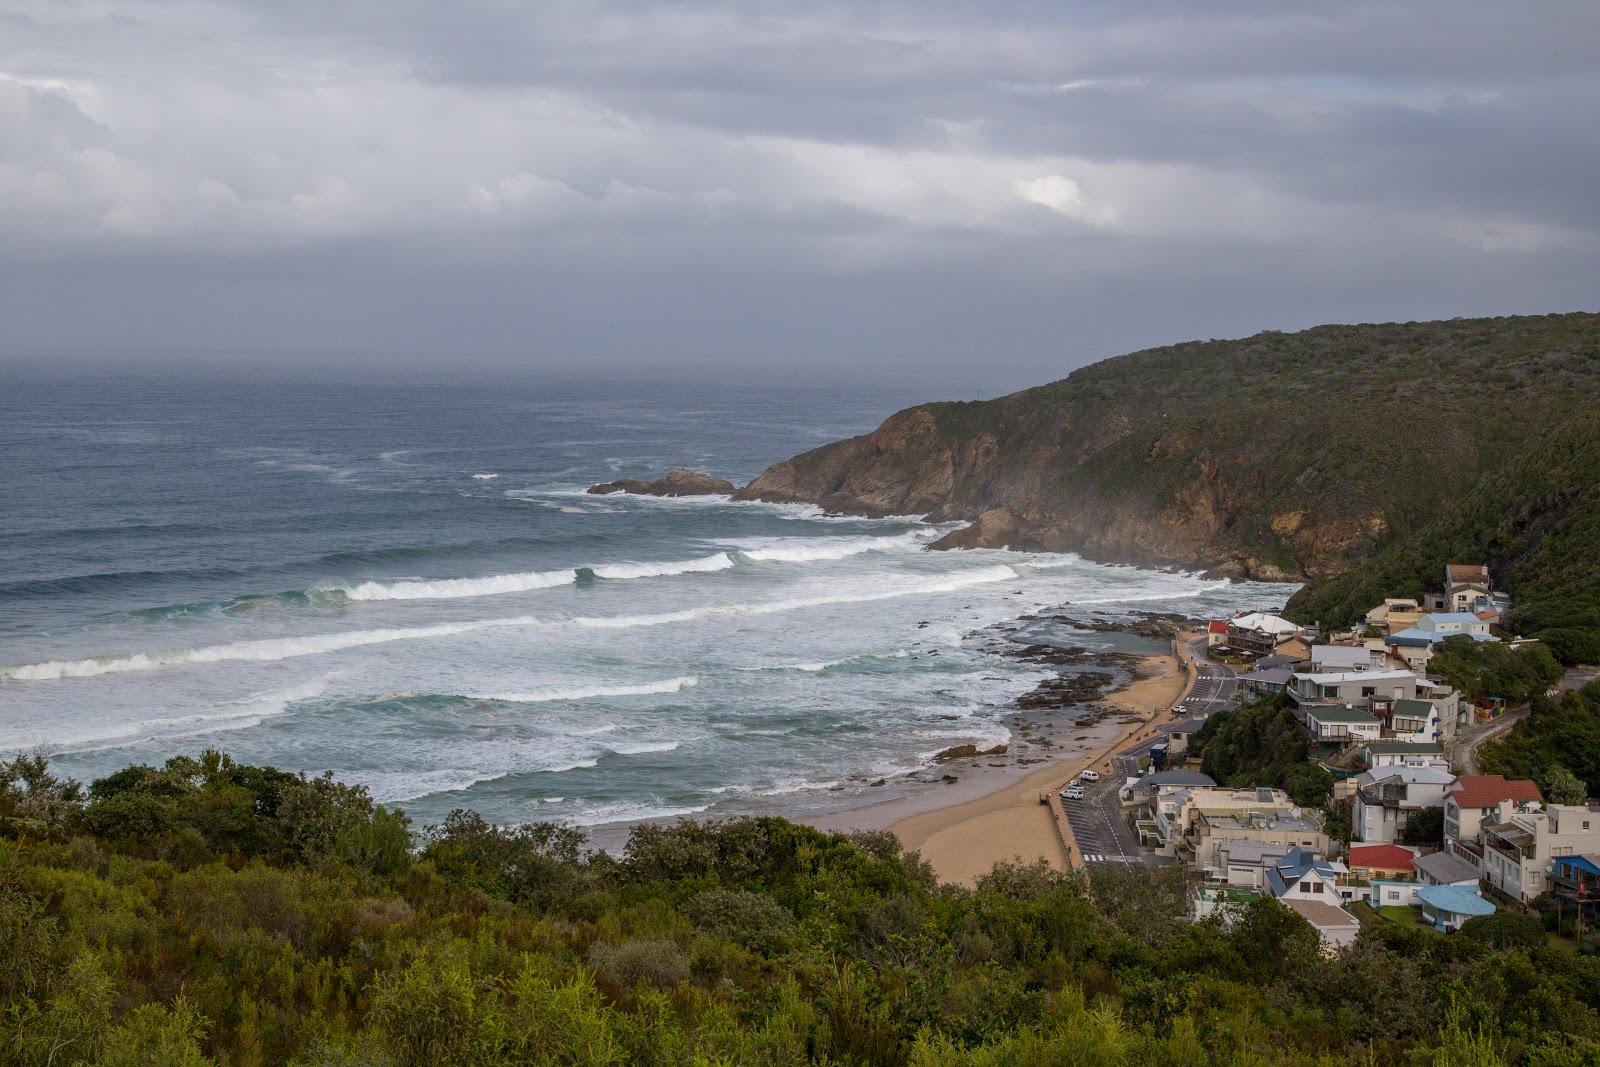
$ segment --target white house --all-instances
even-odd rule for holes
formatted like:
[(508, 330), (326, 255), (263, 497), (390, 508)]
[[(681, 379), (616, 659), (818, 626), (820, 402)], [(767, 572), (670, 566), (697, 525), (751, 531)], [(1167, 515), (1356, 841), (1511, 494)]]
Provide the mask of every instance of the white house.
[(1481, 868), (1482, 852), (1480, 829), (1482, 823), (1497, 811), (1502, 801), (1539, 804), (1544, 800), (1535, 783), (1530, 780), (1510, 780), (1498, 775), (1459, 776), (1455, 783), (1447, 789), (1445, 798), (1443, 841), (1445, 851), (1453, 853), (1475, 866)]
[(1407, 739), (1385, 739), (1369, 742), (1363, 751), (1362, 757), (1367, 767), (1372, 770), (1398, 766), (1415, 767), (1431, 767), (1442, 770), (1448, 769), (1448, 763), (1443, 754), (1442, 746), (1436, 742), (1424, 742)]
[(1312, 645), (1310, 657), (1311, 673), (1361, 672), (1382, 669), (1385, 657), (1381, 651), (1375, 656), (1373, 651), (1365, 646), (1327, 645)]
[(1381, 722), (1377, 717), (1362, 709), (1341, 704), (1318, 704), (1304, 703), (1298, 707), (1300, 719), (1314, 742), (1319, 745), (1342, 747), (1353, 742), (1378, 740), (1381, 736)]
[(1491, 820), (1481, 825), (1483, 883), (1519, 904), (1526, 904), (1549, 889), (1552, 857), (1600, 851), (1600, 807), (1550, 804), (1541, 810), (1531, 802), (1516, 802), (1508, 799), (1500, 802)]
[(1443, 808), (1445, 791), (1455, 780), (1455, 776), (1446, 770), (1430, 767), (1390, 766), (1365, 772), (1357, 777), (1353, 813), (1353, 832), (1360, 841), (1375, 844), (1389, 843), (1398, 840), (1412, 814), (1430, 808)]
[(1295, 674), (1289, 692), (1294, 701), (1312, 703), (1336, 703), (1369, 707), (1373, 702), (1388, 703), (1402, 699), (1416, 699), (1420, 686), (1428, 686), (1427, 682), (1409, 670), (1395, 669), (1371, 670), (1326, 672), (1299, 672)]

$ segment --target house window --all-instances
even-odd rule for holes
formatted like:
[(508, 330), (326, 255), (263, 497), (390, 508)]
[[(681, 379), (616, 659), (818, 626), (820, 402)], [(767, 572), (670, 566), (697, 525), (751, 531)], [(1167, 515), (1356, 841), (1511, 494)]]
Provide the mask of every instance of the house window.
[(1376, 687), (1370, 686), (1365, 686), (1361, 688), (1361, 697), (1368, 698), (1375, 696), (1376, 692)]
[(1399, 899), (1400, 895), (1399, 891), (1395, 890), (1388, 890), (1386, 893), (1386, 899), (1393, 901), (1397, 901)]
[(1302, 888), (1312, 893), (1322, 893), (1324, 886), (1319, 882), (1302, 883)]

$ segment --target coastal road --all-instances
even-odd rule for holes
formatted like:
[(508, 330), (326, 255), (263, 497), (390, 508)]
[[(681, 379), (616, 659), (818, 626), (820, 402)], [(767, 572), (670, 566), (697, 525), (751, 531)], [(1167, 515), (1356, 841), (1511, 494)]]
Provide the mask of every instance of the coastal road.
[(1119, 790), (1126, 778), (1136, 773), (1139, 759), (1148, 755), (1150, 747), (1159, 739), (1149, 739), (1113, 757), (1113, 773), (1097, 783), (1084, 785), (1085, 795), (1082, 800), (1063, 800), (1062, 805), (1085, 865), (1116, 862), (1158, 865), (1174, 863), (1174, 859), (1143, 850), (1118, 797)]
[(1101, 782), (1084, 784), (1085, 796), (1079, 800), (1063, 800), (1062, 804), (1084, 864), (1089, 865), (1112, 862), (1137, 863), (1143, 861), (1136, 837), (1122, 813), (1117, 794), (1122, 779), (1108, 774)]
[(1503, 735), (1529, 714), (1529, 706), (1524, 706), (1506, 712), (1488, 722), (1474, 725), (1459, 731), (1449, 745), (1448, 754), (1452, 766), (1459, 774), (1474, 775), (1478, 773), (1477, 760), (1477, 750), (1484, 743)]
[(1182, 718), (1204, 718), (1218, 710), (1231, 706), (1239, 692), (1235, 673), (1228, 667), (1209, 661), (1206, 657), (1206, 637), (1191, 639), (1187, 649), (1195, 670), (1195, 679), (1190, 689), (1176, 706)]
[[(1173, 861), (1142, 850), (1117, 795), (1124, 780), (1137, 774), (1140, 761), (1149, 756), (1152, 747), (1163, 738), (1157, 735), (1130, 745), (1111, 756), (1111, 770), (1100, 783), (1084, 784), (1085, 797), (1080, 800), (1060, 801), (1085, 865), (1115, 862), (1157, 864)], [(1205, 659), (1205, 637), (1191, 640), (1185, 648), (1195, 668), (1193, 683), (1173, 707), (1176, 717), (1204, 718), (1232, 704), (1238, 691), (1234, 671)]]

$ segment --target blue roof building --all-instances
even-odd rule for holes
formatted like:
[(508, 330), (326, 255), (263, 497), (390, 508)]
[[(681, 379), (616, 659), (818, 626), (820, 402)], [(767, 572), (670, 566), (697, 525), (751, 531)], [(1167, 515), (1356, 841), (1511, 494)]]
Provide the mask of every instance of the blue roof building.
[(1575, 854), (1552, 857), (1551, 893), (1567, 904), (1581, 906), (1589, 915), (1600, 911), (1600, 854)]
[(1497, 910), (1493, 904), (1480, 896), (1474, 888), (1461, 885), (1437, 885), (1424, 887), (1416, 891), (1416, 898), (1425, 919), (1441, 932), (1458, 930), (1470, 918), (1492, 914)]
[[(1327, 891), (1324, 887), (1335, 886), (1339, 873), (1322, 854), (1295, 846), (1287, 850), (1280, 860), (1269, 868), (1266, 875), (1269, 890), (1275, 898), (1282, 898), (1293, 892), (1321, 895)], [(1333, 898), (1337, 900), (1336, 890)]]

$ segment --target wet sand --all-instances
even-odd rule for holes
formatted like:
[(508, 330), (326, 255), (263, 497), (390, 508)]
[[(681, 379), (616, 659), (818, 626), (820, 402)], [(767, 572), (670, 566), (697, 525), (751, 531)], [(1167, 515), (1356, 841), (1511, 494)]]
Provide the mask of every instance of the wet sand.
[(803, 820), (826, 829), (888, 829), (896, 833), (907, 850), (920, 852), (943, 880), (969, 885), (999, 861), (1016, 860), (1031, 862), (1041, 858), (1058, 868), (1066, 868), (1066, 857), (1049, 808), (1039, 802), (1040, 796), (1088, 766), (1107, 772), (1109, 757), (1134, 738), (1147, 733), (1184, 691), (1188, 672), (1171, 654), (1141, 658), (1136, 679), (1097, 702), (1124, 712), (1091, 725), (1071, 728), (1071, 740), (1055, 742), (1042, 765), (995, 768), (969, 766), (959, 772), (962, 780), (943, 791), (932, 788), (849, 811), (821, 815)]

